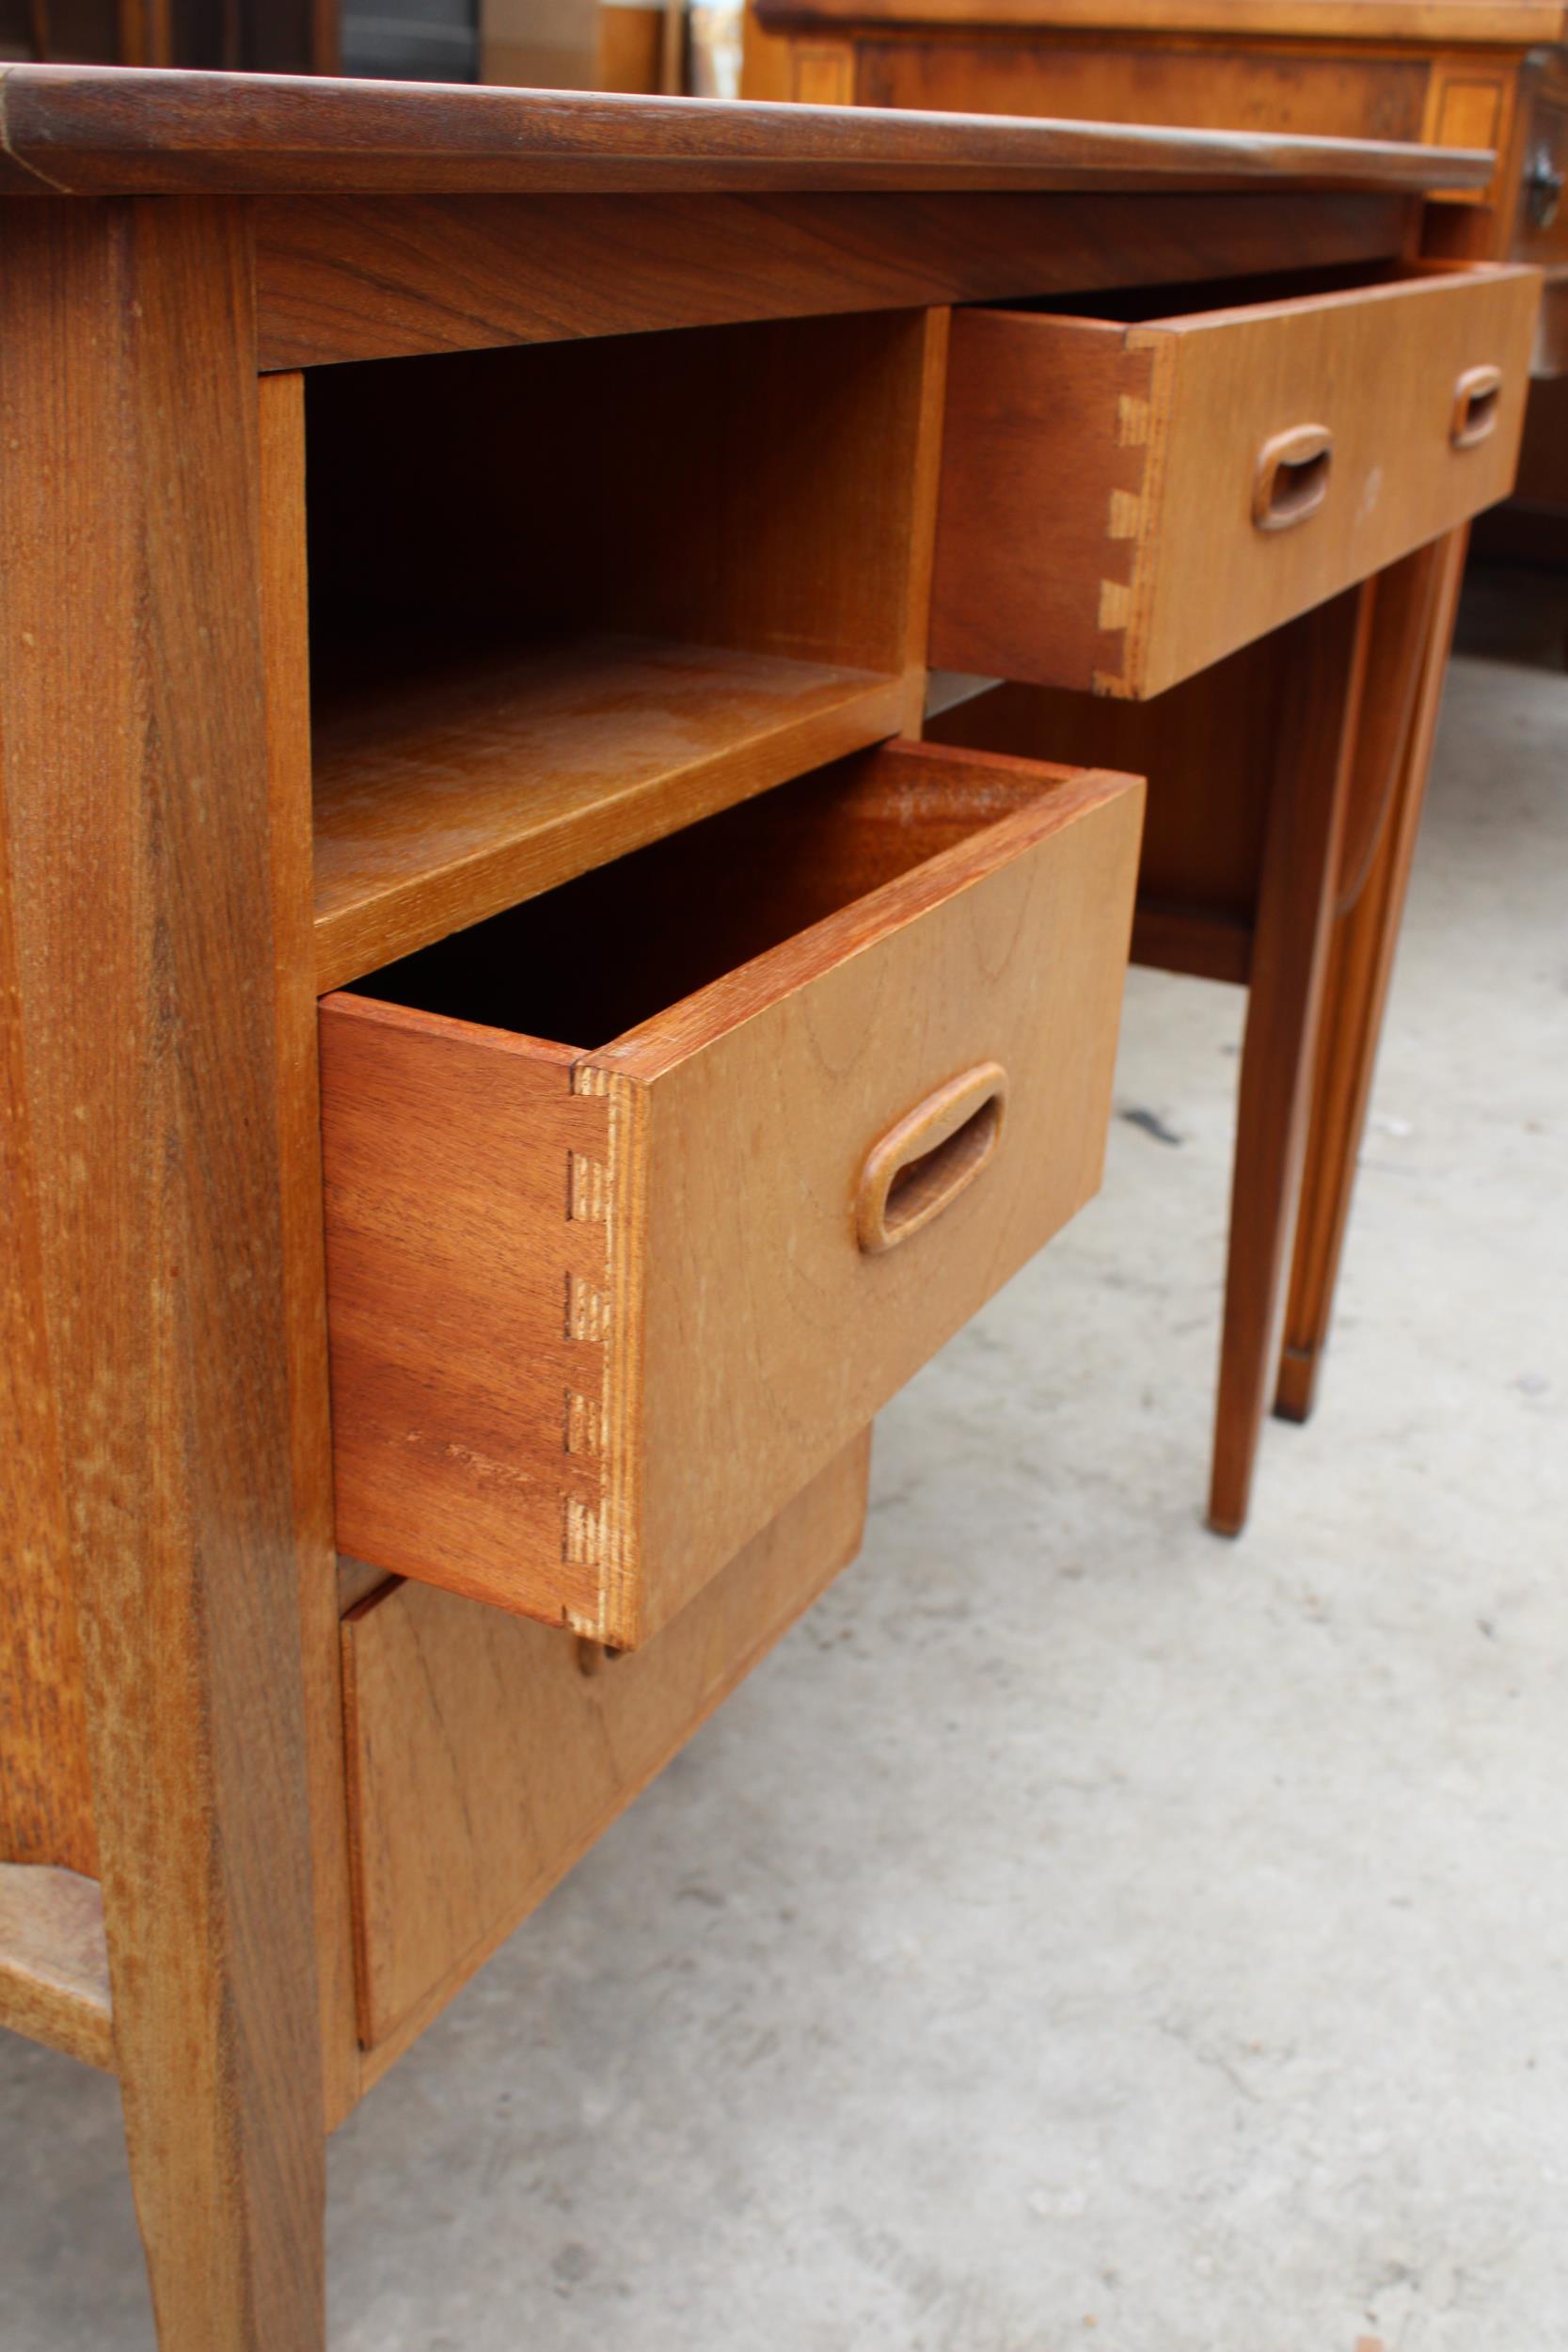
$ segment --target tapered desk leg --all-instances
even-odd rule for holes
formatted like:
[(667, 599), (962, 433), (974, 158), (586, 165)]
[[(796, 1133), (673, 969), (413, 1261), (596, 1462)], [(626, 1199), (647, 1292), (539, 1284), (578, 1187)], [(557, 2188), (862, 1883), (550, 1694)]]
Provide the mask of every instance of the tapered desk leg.
[(1229, 1240), (1209, 1519), (1221, 1534), (1238, 1534), (1246, 1518), (1256, 1451), (1274, 1370), (1283, 1279), (1306, 1139), (1312, 1057), (1332, 925), (1357, 718), (1366, 673), (1372, 595), (1367, 585), (1339, 596), (1291, 625), (1269, 825), (1256, 924), (1241, 1074)]
[(1359, 857), (1348, 857), (1325, 992), (1311, 1116), (1275, 1401), (1279, 1415), (1302, 1422), (1311, 1414), (1327, 1334), (1386, 999), (1425, 792), (1466, 548), (1468, 530), (1460, 530), (1406, 561), (1408, 629), (1419, 624), (1420, 637), (1402, 659), (1413, 690), (1401, 696), (1402, 658), (1374, 659), (1369, 692), (1385, 709), (1383, 728), (1363, 730), (1378, 743), (1371, 757), (1389, 757), (1392, 782), (1375, 835)]
[(57, 1412), (127, 2141), (164, 2352), (321, 2352), (323, 2342), (324, 2081), (313, 1941), (280, 1219), (265, 725), (258, 607), (255, 355), (245, 209), (215, 199), (87, 200), (16, 203), (0, 270), (0, 803), (13, 898), (17, 985), (4, 1013), (19, 1040), (37, 1225), (37, 1307)]

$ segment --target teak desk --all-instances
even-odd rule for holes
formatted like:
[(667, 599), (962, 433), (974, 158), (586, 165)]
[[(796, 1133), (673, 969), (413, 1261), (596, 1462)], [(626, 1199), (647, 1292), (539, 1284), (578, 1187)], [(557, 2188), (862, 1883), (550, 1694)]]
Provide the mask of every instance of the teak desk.
[[(1444, 537), (1509, 485), (1536, 297), (1532, 272), (1423, 270), (1410, 260), (1422, 195), (1484, 182), (1485, 153), (867, 114), (24, 68), (3, 75), (0, 877), (7, 1465), (0, 1700), (0, 2021), (117, 2073), (161, 2337), (169, 2352), (320, 2352), (325, 2135), (856, 1549), (875, 1410), (1098, 1183), (1142, 809), (1135, 778), (918, 742), (930, 627), (1008, 629), (1030, 663), (1155, 680), (1204, 672), (1268, 628), (1287, 643), (1267, 866), (1279, 953), (1269, 1050), (1298, 1096), (1337, 875), (1368, 823), (1365, 742), (1403, 723)], [(1100, 485), (1095, 528), (1056, 533), (1040, 472)]]
[[(1400, 670), (1418, 637), (1428, 648), (1408, 706), (1373, 722), (1363, 758), (1382, 768), (1356, 787), (1367, 820), (1353, 824), (1333, 920), (1300, 1177), (1283, 1183), (1276, 1132), (1291, 1103), (1268, 998), (1280, 966), (1267, 873), (1264, 776), (1288, 645), (1265, 641), (1145, 710), (1108, 711), (1050, 689), (1085, 685), (1008, 646), (948, 629), (938, 599), (933, 660), (988, 658), (1012, 684), (932, 723), (947, 740), (1114, 761), (1148, 772), (1150, 797), (1133, 955), (1145, 962), (1246, 985), (1265, 999), (1250, 1009), (1239, 1099), (1230, 1249), (1210, 1499), (1211, 1524), (1232, 1534), (1245, 1522), (1263, 1404), (1294, 1422), (1309, 1418), (1318, 1391), (1375, 1057), (1424, 792), (1466, 539), (1463, 529), (1433, 555), (1424, 580), (1386, 596), (1382, 628), (1398, 636)], [(1431, 191), (1419, 247), (1430, 258), (1530, 261), (1544, 269), (1545, 291), (1532, 360), (1536, 385), (1519, 473), (1531, 503), (1489, 526), (1500, 545), (1560, 552), (1568, 300), (1568, 95), (1561, 63), (1561, 0), (752, 0), (745, 85), (748, 96), (1162, 126), (1227, 127), (1491, 147), (1497, 153), (1484, 184)], [(1280, 1345), (1275, 1353), (1275, 1260), (1292, 1247)], [(1163, 681), (1096, 679), (1096, 691), (1150, 695)]]

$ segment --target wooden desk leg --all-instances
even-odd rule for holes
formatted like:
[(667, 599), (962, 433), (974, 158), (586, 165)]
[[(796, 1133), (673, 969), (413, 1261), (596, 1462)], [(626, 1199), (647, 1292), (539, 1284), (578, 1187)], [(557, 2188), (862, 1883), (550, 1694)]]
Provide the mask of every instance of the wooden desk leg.
[(11, 870), (18, 985), (4, 1015), (19, 1030), (39, 1233), (37, 1299), (59, 1422), (127, 2144), (164, 2352), (322, 2352), (325, 2133), (309, 1864), (280, 1228), (265, 733), (258, 602), (255, 355), (246, 209), (214, 199), (94, 202), (41, 198), (13, 207), (0, 284), (0, 808)]
[(1228, 1256), (1209, 1518), (1217, 1532), (1238, 1534), (1246, 1518), (1255, 1456), (1273, 1370), (1282, 1284), (1306, 1137), (1312, 1055), (1333, 917), (1354, 746), (1367, 662), (1373, 595), (1364, 584), (1292, 623), (1256, 927), (1240, 1083)]
[[(1314, 1090), (1275, 1408), (1284, 1418), (1304, 1422), (1311, 1413), (1327, 1334), (1382, 1025), (1426, 787), (1468, 538), (1462, 528), (1395, 568), (1409, 579), (1404, 595), (1421, 638), (1383, 660), (1375, 644), (1368, 696), (1386, 707), (1385, 735), (1394, 737), (1380, 753), (1370, 718), (1363, 735), (1373, 739), (1373, 757), (1391, 756), (1393, 783), (1375, 840), (1347, 864), (1325, 989)], [(1411, 680), (1415, 691), (1401, 694), (1401, 678)]]

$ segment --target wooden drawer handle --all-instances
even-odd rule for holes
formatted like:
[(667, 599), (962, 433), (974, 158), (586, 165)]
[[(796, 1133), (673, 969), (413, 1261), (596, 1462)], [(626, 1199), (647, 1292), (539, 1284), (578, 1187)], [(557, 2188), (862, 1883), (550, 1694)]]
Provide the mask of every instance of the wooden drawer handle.
[(1485, 364), (1464, 372), (1456, 381), (1449, 438), (1454, 449), (1465, 449), (1476, 445), (1490, 436), (1497, 424), (1502, 377), (1499, 367)]
[(863, 1165), (856, 1199), (856, 1232), (862, 1250), (878, 1254), (909, 1238), (946, 1208), (979, 1174), (995, 1152), (1002, 1132), (1007, 1080), (1001, 1065), (988, 1061), (942, 1084), (906, 1115), (876, 1144)]
[(1306, 520), (1322, 506), (1326, 496), (1332, 460), (1333, 436), (1329, 427), (1308, 423), (1274, 436), (1263, 443), (1257, 459), (1252, 509), (1255, 527), (1267, 532), (1280, 531)]

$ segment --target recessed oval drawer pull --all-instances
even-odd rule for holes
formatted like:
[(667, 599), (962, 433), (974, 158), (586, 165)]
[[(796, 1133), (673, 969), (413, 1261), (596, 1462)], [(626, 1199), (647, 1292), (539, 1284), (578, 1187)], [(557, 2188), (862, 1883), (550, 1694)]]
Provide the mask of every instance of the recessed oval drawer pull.
[(862, 1250), (875, 1255), (909, 1238), (943, 1211), (978, 1176), (993, 1155), (1001, 1136), (1006, 1096), (1006, 1074), (999, 1063), (988, 1062), (959, 1074), (935, 1089), (882, 1136), (864, 1162), (856, 1199), (856, 1232)]
[(1493, 364), (1469, 368), (1458, 377), (1455, 387), (1449, 438), (1454, 449), (1471, 448), (1488, 437), (1496, 428), (1500, 403), (1501, 370)]
[(1331, 429), (1312, 422), (1275, 436), (1264, 442), (1257, 458), (1252, 508), (1254, 524), (1261, 531), (1277, 532), (1306, 520), (1323, 505), (1327, 494), (1334, 446)]

